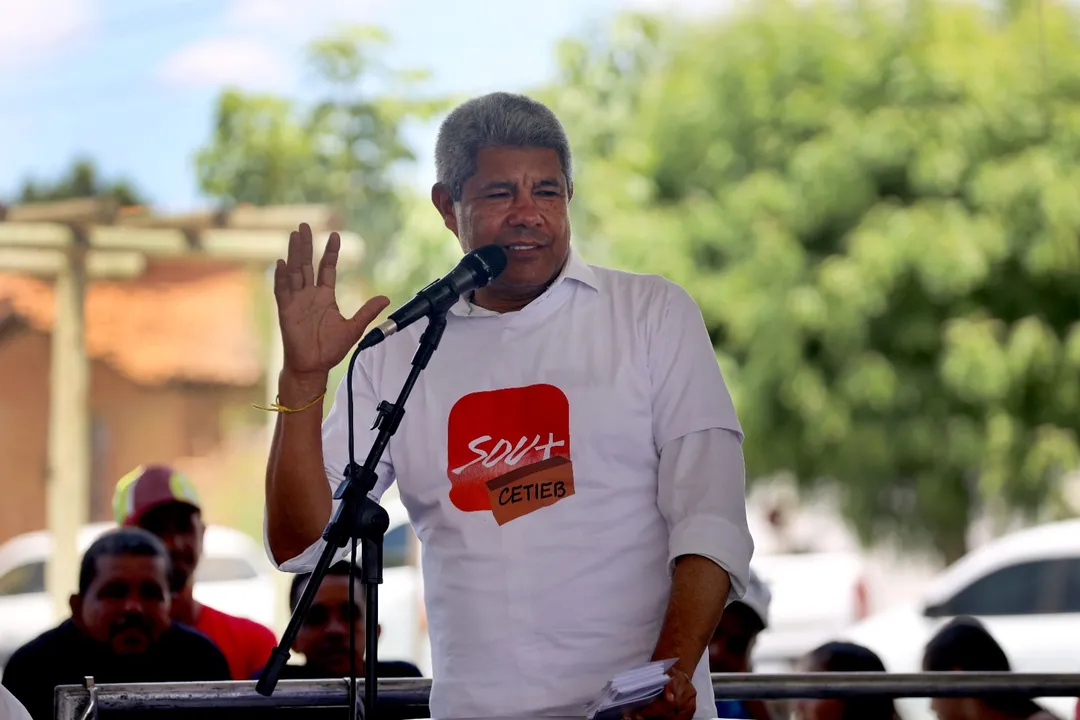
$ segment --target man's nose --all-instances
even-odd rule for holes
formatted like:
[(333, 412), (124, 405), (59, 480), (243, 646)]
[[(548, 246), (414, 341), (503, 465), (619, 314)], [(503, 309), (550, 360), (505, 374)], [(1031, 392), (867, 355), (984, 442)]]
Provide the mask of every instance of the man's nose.
[(527, 193), (521, 193), (516, 196), (513, 202), (508, 220), (511, 225), (515, 227), (538, 227), (542, 222), (542, 217), (539, 211), (538, 205), (532, 195)]
[(329, 620), (326, 627), (327, 634), (346, 635), (348, 631), (348, 623), (346, 619), (335, 613)]
[(144, 602), (142, 597), (136, 593), (132, 593), (127, 596), (125, 600), (124, 607), (125, 612), (132, 613), (144, 613)]
[(187, 534), (171, 532), (163, 535), (161, 539), (166, 546), (171, 551), (187, 549), (190, 544)]

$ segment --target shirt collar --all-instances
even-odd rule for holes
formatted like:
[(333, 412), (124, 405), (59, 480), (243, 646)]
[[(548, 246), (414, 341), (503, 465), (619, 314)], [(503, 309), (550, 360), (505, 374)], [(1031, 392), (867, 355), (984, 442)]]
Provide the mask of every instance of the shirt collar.
[[(582, 284), (596, 291), (600, 290), (595, 273), (591, 267), (584, 261), (571, 244), (568, 259), (563, 269), (552, 283), (538, 299), (533, 301), (532, 305), (549, 296), (568, 279)], [(472, 303), (469, 296), (462, 296), (451, 308), (450, 312), (459, 316), (486, 316), (499, 315), (499, 313), (483, 308)]]

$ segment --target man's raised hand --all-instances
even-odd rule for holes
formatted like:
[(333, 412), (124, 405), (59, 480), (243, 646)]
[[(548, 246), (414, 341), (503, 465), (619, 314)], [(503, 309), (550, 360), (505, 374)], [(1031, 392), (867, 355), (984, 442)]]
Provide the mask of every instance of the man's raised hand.
[(349, 319), (341, 314), (335, 295), (336, 268), (340, 247), (340, 236), (335, 232), (330, 235), (316, 274), (313, 264), (312, 231), (305, 222), (290, 234), (287, 259), (277, 261), (274, 279), (274, 289), (284, 350), (284, 371), (298, 378), (311, 377), (324, 377), (343, 360), (349, 351), (361, 338), (370, 324), (389, 303), (387, 297), (379, 296), (370, 299)]

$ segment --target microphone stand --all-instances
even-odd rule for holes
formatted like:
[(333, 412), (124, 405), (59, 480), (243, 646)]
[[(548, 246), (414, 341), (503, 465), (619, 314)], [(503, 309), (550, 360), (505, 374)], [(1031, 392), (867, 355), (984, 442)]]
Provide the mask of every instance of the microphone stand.
[[(290, 650), (317, 591), (338, 551), (351, 540), (355, 560), (355, 541), (360, 540), (362, 547), (361, 580), (366, 592), (366, 633), (364, 707), (364, 720), (373, 720), (377, 697), (378, 587), (383, 581), (383, 540), (389, 525), (389, 516), (381, 505), (369, 497), (378, 479), (376, 469), (391, 437), (395, 434), (404, 415), (404, 406), (416, 382), (440, 343), (447, 321), (448, 303), (433, 304), (428, 326), (422, 334), (412, 362), (412, 366), (395, 403), (380, 401), (373, 429), (378, 428), (379, 432), (362, 467), (356, 464), (354, 450), (352, 376), (354, 364), (362, 347), (357, 347), (350, 360), (347, 383), (350, 461), (333, 498), (340, 501), (322, 536), (326, 543), (280, 642), (274, 650), (256, 686), (257, 692), (268, 697), (274, 692), (282, 669), (290, 658)], [(355, 680), (353, 676), (350, 683), (350, 718), (356, 713)]]

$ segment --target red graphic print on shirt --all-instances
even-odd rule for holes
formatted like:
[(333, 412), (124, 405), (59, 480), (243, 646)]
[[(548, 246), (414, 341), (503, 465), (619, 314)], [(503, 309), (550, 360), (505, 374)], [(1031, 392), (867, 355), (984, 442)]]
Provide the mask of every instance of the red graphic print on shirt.
[(554, 503), (574, 494), (573, 468), (570, 459), (569, 404), (565, 394), (557, 387), (545, 383), (523, 387), (473, 393), (459, 399), (450, 411), (448, 422), (448, 460), (447, 475), (450, 482), (449, 497), (456, 507), (465, 512), (491, 511), (500, 525)]

